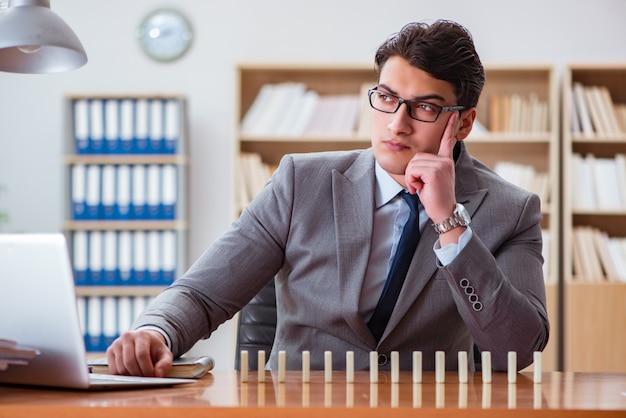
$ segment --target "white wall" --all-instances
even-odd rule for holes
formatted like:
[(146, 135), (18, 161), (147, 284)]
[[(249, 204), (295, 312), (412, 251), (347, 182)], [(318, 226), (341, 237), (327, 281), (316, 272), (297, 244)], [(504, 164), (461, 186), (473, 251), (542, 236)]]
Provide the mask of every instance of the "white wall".
[[(314, 2), (291, 0), (231, 0), (225, 1), (175, 0), (52, 0), (52, 9), (68, 22), (80, 38), (89, 56), (89, 63), (77, 71), (53, 75), (27, 75), (0, 73), (0, 187), (0, 207), (8, 210), (11, 222), (0, 227), (3, 232), (60, 232), (63, 215), (62, 161), (65, 112), (63, 96), (70, 93), (183, 93), (188, 99), (191, 162), (190, 167), (190, 263), (226, 229), (230, 221), (230, 186), (224, 179), (229, 177), (233, 147), (234, 69), (240, 61), (305, 62), (372, 62), (373, 53), (385, 37), (409, 21), (443, 18), (459, 21), (473, 33), (479, 53), (485, 63), (510, 62), (554, 63), (558, 68), (573, 62), (626, 62), (626, 0), (526, 0), (522, 1), (474, 0), (419, 1), (415, 0), (318, 0)], [(187, 55), (175, 63), (158, 64), (144, 56), (134, 38), (134, 31), (144, 15), (159, 6), (174, 6), (188, 15), (195, 29), (194, 45)], [(232, 367), (232, 326), (222, 327), (206, 348), (216, 357), (220, 370)]]

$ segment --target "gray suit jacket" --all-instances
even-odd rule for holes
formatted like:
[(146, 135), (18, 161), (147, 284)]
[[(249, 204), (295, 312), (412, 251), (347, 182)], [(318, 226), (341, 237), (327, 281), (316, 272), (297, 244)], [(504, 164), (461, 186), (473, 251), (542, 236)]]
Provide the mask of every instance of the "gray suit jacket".
[(187, 273), (162, 293), (133, 326), (153, 325), (162, 328), (170, 337), (174, 355), (184, 354), (199, 338), (204, 338), (243, 307), (271, 278), (276, 277), (278, 321), (274, 347), (269, 359), (269, 368), (277, 369), (277, 351), (286, 350), (288, 369), (301, 369), (301, 351), (310, 350), (312, 369), (323, 369), (323, 351), (333, 351), (333, 369), (345, 369), (345, 351), (355, 351), (355, 369), (369, 369), (369, 351), (379, 351), (382, 361), (393, 350), (399, 351), (401, 369), (411, 369), (411, 351), (423, 351), (423, 369), (434, 369), (434, 351), (446, 351), (446, 368), (453, 371), (457, 366), (457, 351), (467, 351), (473, 368), (473, 343), (481, 350), (492, 352), (492, 365), (495, 370), (507, 370), (507, 351), (518, 352), (518, 369), (532, 363), (532, 352), (545, 348), (549, 332), (542, 267), (541, 215), (538, 197), (506, 182), (469, 155), (461, 141), (456, 166), (456, 195), (472, 216), (473, 238), (451, 264), (444, 268), (439, 265), (433, 250), (438, 235), (429, 226), (423, 231), (405, 282), (389, 323), (378, 344), (358, 312), (359, 296), (369, 257), (373, 225), (375, 176), (373, 150), (287, 155), (264, 190), (243, 212), (239, 220), (197, 260)]

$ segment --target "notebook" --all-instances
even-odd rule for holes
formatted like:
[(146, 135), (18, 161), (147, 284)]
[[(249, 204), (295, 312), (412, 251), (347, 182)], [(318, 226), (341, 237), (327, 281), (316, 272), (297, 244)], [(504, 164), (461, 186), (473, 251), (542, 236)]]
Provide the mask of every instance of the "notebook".
[(12, 365), (0, 373), (0, 383), (43, 386), (80, 389), (112, 389), (169, 386), (194, 382), (189, 379), (161, 378), (151, 378), (94, 374), (88, 372), (84, 342), (77, 311), (73, 275), (64, 235), (58, 234), (0, 234), (0, 338), (16, 341), (20, 347), (37, 349), (39, 354), (29, 360), (27, 365)]

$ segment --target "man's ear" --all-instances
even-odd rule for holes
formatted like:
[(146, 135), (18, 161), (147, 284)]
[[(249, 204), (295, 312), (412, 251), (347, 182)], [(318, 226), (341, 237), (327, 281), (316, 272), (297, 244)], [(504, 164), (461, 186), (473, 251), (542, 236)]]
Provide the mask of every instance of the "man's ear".
[(461, 112), (458, 123), (458, 127), (456, 135), (456, 139), (459, 141), (464, 140), (468, 136), (471, 131), (474, 121), (476, 117), (476, 108), (470, 108), (472, 109), (465, 110)]

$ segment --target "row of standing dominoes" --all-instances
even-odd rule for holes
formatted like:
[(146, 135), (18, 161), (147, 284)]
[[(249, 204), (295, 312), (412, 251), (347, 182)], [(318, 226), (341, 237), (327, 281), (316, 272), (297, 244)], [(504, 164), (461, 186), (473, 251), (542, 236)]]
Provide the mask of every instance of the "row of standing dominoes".
[[(438, 350), (435, 354), (435, 383), (441, 383), (445, 382), (445, 352)], [(468, 353), (461, 350), (458, 354), (458, 375), (459, 383), (468, 383)], [(412, 381), (419, 384), (422, 380), (422, 353), (415, 350), (412, 354)], [(492, 379), (491, 370), (491, 353), (484, 350), (481, 354), (482, 372), (482, 383), (491, 383)], [(511, 350), (508, 354), (508, 362), (507, 377), (508, 383), (516, 383), (517, 371), (517, 353)], [(354, 383), (354, 351), (346, 351), (346, 382)], [(391, 351), (391, 383), (399, 383), (399, 352)], [(302, 381), (306, 383), (310, 382), (310, 351), (302, 351)], [(328, 383), (332, 382), (332, 351), (324, 351), (324, 381)], [(278, 354), (278, 383), (284, 383), (286, 379), (286, 352), (282, 350)], [(378, 383), (378, 354), (375, 350), (370, 355), (370, 383)], [(542, 373), (541, 352), (534, 352), (534, 364), (533, 379), (534, 383), (541, 383)], [(241, 382), (248, 382), (248, 352), (244, 350), (240, 354), (240, 362), (241, 366), (240, 375)], [(265, 382), (265, 351), (261, 350), (258, 353), (258, 373), (257, 382)]]

